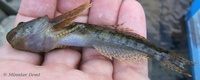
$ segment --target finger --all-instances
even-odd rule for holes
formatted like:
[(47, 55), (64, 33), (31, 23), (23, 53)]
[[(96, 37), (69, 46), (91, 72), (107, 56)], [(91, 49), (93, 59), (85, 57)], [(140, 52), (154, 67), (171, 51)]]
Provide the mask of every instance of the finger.
[[(89, 18), (88, 23), (94, 24), (107, 25), (115, 24), (117, 21), (117, 14), (119, 7), (121, 3), (121, 0), (117, 0), (113, 1), (109, 0), (93, 0), (92, 5), (91, 9), (90, 7)], [(105, 75), (110, 78), (112, 78), (113, 67), (111, 61), (107, 58), (106, 58), (99, 53), (95, 50), (90, 48), (85, 48), (84, 47), (82, 56), (83, 54), (81, 69), (82, 70), (87, 73), (93, 74), (98, 76), (101, 75)]]
[[(145, 37), (146, 37), (146, 29), (145, 18), (143, 10), (141, 6), (137, 1), (133, 0), (124, 0), (120, 8), (118, 19), (118, 24), (125, 22), (125, 24), (120, 27), (123, 28), (129, 28), (133, 30), (135, 34), (136, 33), (139, 34)], [(133, 80), (131, 79), (139, 80), (143, 80), (148, 79), (148, 77), (147, 72), (148, 74), (147, 65), (147, 61), (145, 58), (145, 60), (140, 62), (140, 63), (135, 62), (131, 62), (125, 61), (121, 62), (117, 60), (114, 60), (114, 79), (117, 80)]]
[(33, 0), (35, 1), (31, 0), (30, 1), (28, 0), (22, 0), (19, 11), (18, 13), (24, 16), (33, 17), (40, 17), (46, 15), (47, 15), (51, 18), (55, 17), (54, 16), (54, 14), (56, 7), (56, 0)]
[(124, 23), (124, 22), (126, 23), (122, 25), (122, 28), (129, 28), (133, 30), (134, 32), (135, 33), (136, 33), (144, 37), (146, 37), (146, 23), (145, 16), (142, 6), (137, 1), (133, 0), (124, 0), (119, 12), (118, 21), (117, 23)]
[(1, 54), (0, 55), (0, 59), (9, 60), (13, 61), (11, 60), (26, 62), (27, 63), (34, 64), (37, 65), (35, 64), (40, 64), (41, 62), (41, 56), (38, 55), (40, 54), (37, 54), (29, 52), (21, 51), (13, 49), (7, 42), (1, 47), (0, 48)]
[(15, 26), (20, 22), (25, 22), (33, 19), (39, 17), (46, 15), (47, 15), (51, 18), (55, 17), (54, 16), (55, 11), (56, 7), (56, 0), (39, 0), (35, 1), (29, 0), (31, 1), (27, 0), (22, 0), (19, 11), (18, 12), (15, 22), (14, 26)]
[[(89, 0), (58, 0), (58, 3), (56, 4), (58, 4), (56, 16), (61, 14), (64, 13), (68, 12), (74, 9), (88, 1), (91, 1)], [(85, 10), (82, 14), (82, 15), (78, 17), (75, 21), (78, 22), (87, 22), (88, 18), (88, 11), (90, 10)]]
[(149, 80), (148, 75), (147, 60), (140, 61), (139, 63), (135, 62), (131, 62), (125, 61), (122, 62), (115, 59), (114, 58), (114, 63), (113, 61), (114, 67), (114, 72), (113, 74), (114, 80), (134, 80), (132, 79), (137, 80)]
[(113, 25), (117, 23), (117, 19), (119, 8), (121, 4), (122, 0), (114, 0), (116, 1), (105, 0), (101, 1), (103, 0), (93, 0), (92, 4), (92, 8), (91, 6), (89, 16), (88, 22), (93, 24), (106, 25)]
[(45, 58), (43, 64), (45, 66), (50, 66), (48, 65), (52, 66), (59, 65), (63, 65), (67, 67), (68, 68), (72, 69), (77, 68), (78, 65), (80, 60), (81, 55), (80, 54), (78, 51), (71, 49), (62, 49), (58, 50), (55, 50), (46, 54), (45, 53)]
[(82, 70), (84, 72), (90, 74), (88, 75), (93, 75), (95, 76), (91, 76), (96, 78), (100, 79), (99, 78), (103, 80), (107, 79), (111, 79), (112, 77), (113, 68), (112, 63), (108, 58), (106, 58), (98, 53), (95, 49), (89, 48), (83, 48), (82, 54), (82, 58), (80, 66), (80, 70)]

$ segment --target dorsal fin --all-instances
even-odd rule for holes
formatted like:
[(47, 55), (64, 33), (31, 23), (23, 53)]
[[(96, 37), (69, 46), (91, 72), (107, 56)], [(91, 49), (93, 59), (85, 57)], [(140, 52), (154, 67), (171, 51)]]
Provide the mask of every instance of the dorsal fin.
[(149, 40), (142, 36), (138, 34), (133, 32), (134, 31), (128, 28), (125, 29), (124, 30), (122, 29), (117, 29), (116, 31), (120, 33), (122, 33), (126, 35), (133, 36), (131, 37), (135, 38), (135, 40), (146, 45), (147, 46), (152, 48), (159, 52), (164, 52), (168, 51), (162, 48), (158, 47), (151, 42)]
[(89, 2), (87, 2), (83, 4), (73, 10), (68, 12), (56, 17), (50, 21), (54, 26), (53, 28), (55, 29), (59, 29), (65, 27), (66, 27), (72, 23), (79, 15), (81, 15), (82, 12), (92, 6), (91, 5)]

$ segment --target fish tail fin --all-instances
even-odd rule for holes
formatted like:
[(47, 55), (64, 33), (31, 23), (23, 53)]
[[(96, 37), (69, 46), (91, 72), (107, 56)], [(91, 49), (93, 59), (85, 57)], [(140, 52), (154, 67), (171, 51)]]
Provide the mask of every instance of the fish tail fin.
[(184, 66), (185, 65), (192, 65), (196, 64), (192, 62), (182, 57), (181, 57), (173, 52), (167, 52), (169, 53), (165, 54), (165, 56), (162, 60), (158, 60), (161, 61), (162, 64), (171, 69), (177, 72), (187, 76), (190, 77), (192, 77), (190, 74), (185, 71)]

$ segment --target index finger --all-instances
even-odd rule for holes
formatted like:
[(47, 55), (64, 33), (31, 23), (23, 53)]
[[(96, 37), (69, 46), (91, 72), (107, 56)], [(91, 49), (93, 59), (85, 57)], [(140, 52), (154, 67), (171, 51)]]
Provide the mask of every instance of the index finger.
[(18, 12), (15, 23), (15, 27), (19, 22), (23, 22), (28, 21), (32, 19), (46, 15), (47, 15), (51, 18), (55, 17), (54, 16), (54, 15), (56, 8), (56, 4), (57, 4), (56, 0), (40, 0), (34, 1), (36, 0), (29, 0), (31, 1), (27, 0), (22, 0), (19, 11)]

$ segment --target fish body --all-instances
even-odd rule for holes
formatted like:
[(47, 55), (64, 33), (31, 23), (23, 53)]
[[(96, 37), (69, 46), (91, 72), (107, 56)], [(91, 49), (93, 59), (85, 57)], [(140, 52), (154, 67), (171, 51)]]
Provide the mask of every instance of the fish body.
[(23, 22), (19, 23), (17, 27), (11, 30), (7, 35), (7, 39), (13, 48), (21, 50), (33, 52), (37, 53), (48, 52), (57, 48), (63, 48), (66, 46), (84, 47), (88, 47), (96, 49), (98, 52), (107, 57), (111, 59), (115, 58), (121, 61), (125, 60), (132, 61), (139, 61), (145, 58), (151, 58), (156, 60), (160, 62), (167, 67), (182, 74), (189, 76), (192, 76), (184, 70), (184, 65), (189, 64), (194, 64), (188, 60), (177, 55), (174, 52), (163, 49), (156, 46), (152, 43), (143, 37), (137, 34), (119, 30), (110, 26), (104, 26), (92, 24), (73, 22), (73, 20), (77, 18), (78, 15), (84, 10), (89, 8), (90, 4), (88, 2), (84, 4), (73, 10), (69, 12), (59, 16), (51, 20), (46, 16), (37, 18), (27, 22)]

